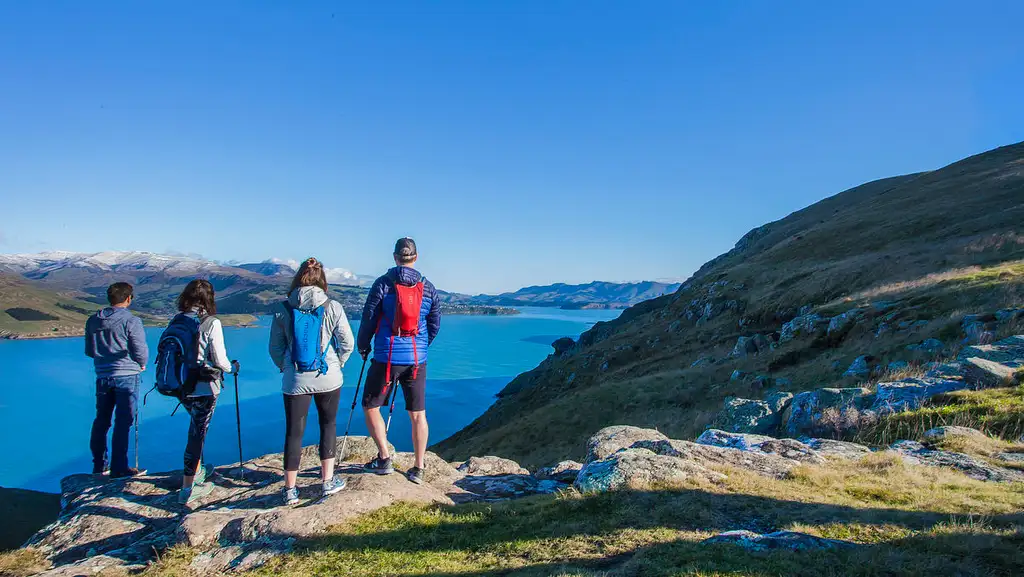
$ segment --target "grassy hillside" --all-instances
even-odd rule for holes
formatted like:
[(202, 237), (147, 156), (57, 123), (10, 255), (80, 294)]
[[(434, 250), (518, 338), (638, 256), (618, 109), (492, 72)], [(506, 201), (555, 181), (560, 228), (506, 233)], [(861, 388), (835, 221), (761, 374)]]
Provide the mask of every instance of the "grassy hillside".
[(58, 292), (41, 287), (16, 275), (0, 273), (0, 334), (9, 333), (24, 335), (37, 335), (60, 336), (80, 332), (88, 316), (101, 307), (96, 304), (82, 300), (76, 292)]
[[(987, 152), (934, 171), (875, 181), (839, 194), (746, 234), (732, 251), (708, 263), (676, 293), (634, 306), (615, 321), (596, 325), (567, 357), (546, 359), (537, 369), (519, 376), (491, 409), (462, 431), (435, 447), (449, 460), (485, 453), (505, 455), (532, 467), (549, 464), (569, 454), (579, 458), (586, 435), (604, 426), (620, 423), (659, 428), (674, 438), (691, 438), (705, 427), (727, 396), (760, 398), (763, 393), (751, 379), (729, 379), (735, 370), (791, 380), (790, 391), (859, 383), (840, 374), (857, 356), (869, 354), (885, 361), (923, 361), (905, 347), (934, 336), (952, 344), (962, 337), (959, 324), (964, 314), (1024, 306), (1024, 149), (1024, 142)], [(859, 305), (892, 312), (890, 322), (910, 325), (911, 329), (876, 334), (876, 324), (864, 323), (841, 335), (809, 341), (798, 339), (759, 355), (736, 359), (727, 358), (739, 336), (774, 333), (808, 304), (810, 310), (831, 316)], [(691, 369), (693, 362), (706, 355), (718, 360)]]

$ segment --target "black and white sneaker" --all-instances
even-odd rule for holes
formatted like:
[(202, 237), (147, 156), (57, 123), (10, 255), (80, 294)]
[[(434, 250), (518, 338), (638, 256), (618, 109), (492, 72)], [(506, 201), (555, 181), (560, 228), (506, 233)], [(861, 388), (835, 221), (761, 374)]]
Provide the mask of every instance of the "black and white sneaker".
[(146, 475), (148, 471), (144, 469), (138, 469), (130, 467), (123, 471), (117, 471), (119, 472), (111, 471), (109, 477), (117, 479), (130, 478), (142, 476)]
[(421, 484), (424, 482), (423, 475), (423, 470), (419, 467), (414, 466), (406, 471), (406, 476), (408, 480), (416, 484)]
[(387, 475), (393, 473), (394, 470), (391, 458), (382, 459), (379, 455), (364, 465), (364, 471), (371, 472), (380, 475)]

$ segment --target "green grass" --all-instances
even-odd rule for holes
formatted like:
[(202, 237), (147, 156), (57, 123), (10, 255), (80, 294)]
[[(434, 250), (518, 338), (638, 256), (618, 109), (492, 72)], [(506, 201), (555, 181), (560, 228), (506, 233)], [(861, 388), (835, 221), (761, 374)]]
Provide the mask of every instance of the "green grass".
[[(772, 480), (733, 470), (725, 483), (583, 495), (573, 491), (503, 503), (432, 507), (399, 504), (362, 517), (319, 538), (301, 541), (297, 550), (252, 573), (265, 576), (380, 575), (706, 575), (1012, 575), (1024, 569), (1024, 485), (985, 484), (951, 471), (906, 466), (894, 456), (874, 455), (859, 462), (799, 468), (790, 480)], [(745, 528), (761, 532), (786, 529), (857, 542), (863, 546), (852, 551), (751, 553), (731, 546), (705, 546), (700, 542), (718, 532)], [(177, 547), (146, 574), (155, 577), (188, 575), (187, 564), (196, 551)]]
[(860, 432), (857, 439), (871, 445), (887, 445), (898, 440), (920, 438), (925, 431), (938, 426), (955, 425), (977, 429), (989, 435), (1006, 440), (1015, 441), (1024, 435), (1024, 385), (1012, 388), (998, 388), (975, 391), (959, 391), (934, 397), (928, 406), (912, 411), (892, 415), (882, 418), (878, 424)]

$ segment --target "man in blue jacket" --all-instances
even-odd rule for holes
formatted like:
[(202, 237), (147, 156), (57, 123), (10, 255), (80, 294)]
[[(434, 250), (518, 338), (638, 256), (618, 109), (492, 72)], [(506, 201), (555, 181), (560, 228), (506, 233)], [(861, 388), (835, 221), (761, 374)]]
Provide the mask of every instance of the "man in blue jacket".
[[(93, 457), (93, 474), (104, 474), (108, 464), (111, 477), (122, 478), (140, 475), (146, 472), (128, 466), (128, 449), (130, 429), (137, 415), (140, 375), (146, 368), (148, 349), (141, 320), (127, 310), (133, 300), (133, 288), (129, 283), (120, 282), (108, 286), (107, 297), (110, 305), (91, 316), (86, 323), (85, 336), (85, 354), (93, 359), (96, 376), (96, 415), (92, 428), (90, 446)], [(107, 434), (110, 428), (112, 417), (116, 417), (112, 440), (112, 449), (109, 464), (107, 460)]]
[[(394, 252), (395, 267), (375, 281), (366, 300), (357, 338), (357, 348), (365, 360), (371, 354), (371, 341), (373, 357), (367, 376), (362, 404), (368, 429), (378, 448), (378, 456), (365, 466), (366, 470), (379, 474), (389, 474), (394, 471), (388, 447), (385, 424), (379, 408), (386, 404), (393, 384), (397, 382), (401, 385), (406, 408), (411, 418), (415, 463), (406, 473), (410, 481), (418, 484), (423, 482), (424, 457), (428, 438), (428, 425), (425, 413), (425, 397), (426, 365), (429, 346), (440, 329), (440, 305), (435, 287), (413, 267), (418, 257), (415, 243), (410, 237), (397, 240)], [(400, 289), (395, 286), (415, 287), (423, 282), (417, 329), (414, 336), (392, 335), (397, 305), (396, 294)]]

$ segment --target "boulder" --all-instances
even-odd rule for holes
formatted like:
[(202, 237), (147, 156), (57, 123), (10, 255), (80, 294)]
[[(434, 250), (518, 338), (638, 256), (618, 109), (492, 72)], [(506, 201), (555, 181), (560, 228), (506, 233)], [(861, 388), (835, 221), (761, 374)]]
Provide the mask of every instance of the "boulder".
[(590, 461), (584, 465), (575, 482), (575, 487), (582, 492), (600, 492), (626, 488), (643, 489), (653, 487), (680, 485), (692, 480), (718, 482), (725, 480), (725, 475), (708, 469), (690, 460), (664, 455), (659, 455), (647, 449), (632, 448), (620, 451), (604, 459)]
[(765, 436), (733, 433), (711, 429), (706, 431), (696, 440), (698, 444), (730, 448), (745, 451), (751, 451), (780, 456), (786, 459), (803, 463), (816, 464), (824, 463), (825, 459), (819, 454), (808, 446), (795, 439), (779, 439)]
[(965, 347), (957, 357), (961, 360), (972, 358), (978, 358), (1002, 364), (1015, 369), (1024, 366), (1024, 335), (1018, 335), (987, 345), (978, 345)]
[(655, 430), (623, 425), (616, 425), (601, 429), (588, 439), (587, 450), (587, 455), (584, 463), (604, 459), (618, 451), (632, 446), (635, 442), (645, 440), (669, 440), (665, 435)]
[(874, 358), (869, 355), (862, 355), (855, 359), (843, 374), (844, 377), (848, 377), (867, 378), (871, 375)]
[(843, 459), (856, 460), (872, 452), (870, 448), (856, 443), (827, 439), (821, 439), (802, 437), (800, 441), (821, 455), (827, 457)]
[(536, 478), (540, 480), (551, 480), (566, 483), (573, 483), (582, 468), (582, 464), (575, 461), (568, 460), (562, 461), (552, 466), (543, 468), (537, 471)]
[(963, 368), (961, 363), (955, 362), (949, 363), (931, 363), (926, 366), (927, 370), (925, 376), (929, 378), (936, 378), (946, 380), (963, 380)]
[(922, 378), (908, 378), (893, 382), (885, 382), (877, 384), (875, 399), (871, 409), (881, 415), (896, 413), (920, 408), (929, 399), (939, 394), (965, 389), (969, 387), (963, 380), (953, 380), (938, 378), (924, 377)]
[(997, 322), (1003, 323), (1018, 320), (1024, 319), (1024, 309), (1019, 308), (1017, 309), (1004, 309), (996, 312), (995, 315)]
[(737, 398), (727, 398), (723, 409), (714, 420), (715, 428), (721, 429), (732, 432), (744, 433), (768, 434), (778, 429), (781, 415), (771, 409), (770, 405), (765, 401)]
[(851, 410), (859, 410), (865, 407), (870, 399), (870, 391), (864, 388), (824, 388), (800, 393), (794, 396), (783, 416), (783, 433), (792, 437), (808, 434), (813, 435), (821, 428), (836, 428), (835, 424), (828, 421), (837, 419), (843, 423)]
[(472, 457), (458, 466), (457, 470), (466, 475), (504, 475), (508, 474), (529, 475), (529, 471), (521, 466), (515, 461), (494, 456), (486, 456), (482, 457)]
[(909, 351), (916, 352), (933, 357), (943, 354), (946, 349), (945, 344), (940, 340), (934, 338), (930, 338), (916, 345), (909, 345), (905, 348)]
[(468, 475), (456, 481), (455, 486), (477, 497), (475, 500), (484, 501), (492, 501), (509, 499), (544, 493), (551, 493), (560, 488), (568, 486), (568, 484), (550, 480), (539, 480), (529, 474), (501, 474), (499, 475)]
[(700, 444), (688, 441), (669, 440), (667, 441), (641, 441), (635, 444), (633, 448), (643, 448), (659, 454), (691, 460), (709, 468), (718, 468), (722, 467), (744, 469), (762, 476), (780, 479), (787, 477), (790, 471), (801, 463), (797, 461), (757, 451), (747, 451), (738, 449)]
[(1015, 367), (1002, 363), (978, 357), (970, 357), (961, 360), (962, 370), (965, 382), (977, 388), (986, 388), (1013, 385), (1023, 373), (1019, 365)]
[[(782, 414), (789, 405), (794, 397), (792, 393), (788, 392), (778, 391), (779, 392), (774, 392), (766, 396), (765, 400), (772, 412)], [(777, 379), (776, 384), (780, 383)]]
[(796, 551), (830, 549), (845, 549), (857, 547), (857, 544), (852, 542), (819, 537), (803, 533), (787, 531), (780, 531), (763, 535), (745, 530), (725, 532), (705, 540), (701, 544), (716, 545), (726, 544), (739, 546), (745, 549), (753, 551), (780, 550)]
[(737, 358), (751, 355), (755, 355), (759, 352), (755, 340), (751, 337), (741, 336), (738, 339), (729, 357)]
[(841, 337), (851, 330), (865, 312), (861, 309), (853, 309), (830, 319), (827, 329), (827, 334), (831, 337)]
[(934, 445), (954, 439), (960, 438), (981, 441), (989, 441), (988, 437), (983, 433), (975, 429), (961, 426), (941, 426), (929, 430), (924, 433), (922, 437), (922, 442), (927, 445)]
[(830, 320), (817, 314), (812, 313), (799, 316), (788, 322), (782, 325), (780, 333), (779, 343), (782, 344), (798, 338), (810, 338), (820, 336), (826, 333)]
[[(106, 575), (116, 575), (139, 572), (145, 569), (144, 565), (133, 565), (117, 557), (105, 555), (97, 555), (72, 563), (58, 566), (44, 572), (35, 574), (35, 577), (88, 577)], [(22, 573), (11, 573), (16, 576)]]
[(706, 356), (702, 356), (699, 358), (690, 365), (690, 368), (698, 368), (704, 366), (709, 365), (715, 362), (715, 359), (712, 357)]
[(749, 375), (749, 373), (739, 370), (734, 370), (730, 377), (730, 382), (735, 382), (745, 380)]
[(966, 336), (963, 342), (966, 344), (989, 344), (994, 340), (995, 336), (996, 323), (992, 322), (988, 323), (979, 321), (967, 321), (965, 320), (962, 325), (963, 332)]
[(940, 467), (945, 467), (955, 469), (976, 480), (992, 482), (1024, 482), (1024, 471), (1020, 471), (996, 466), (966, 454), (953, 452), (929, 449), (919, 442), (913, 441), (899, 441), (889, 448), (903, 457), (906, 462), (911, 464)]
[(575, 347), (576, 343), (572, 338), (567, 337), (563, 337), (554, 341), (552, 344), (555, 356), (564, 356), (570, 352)]

